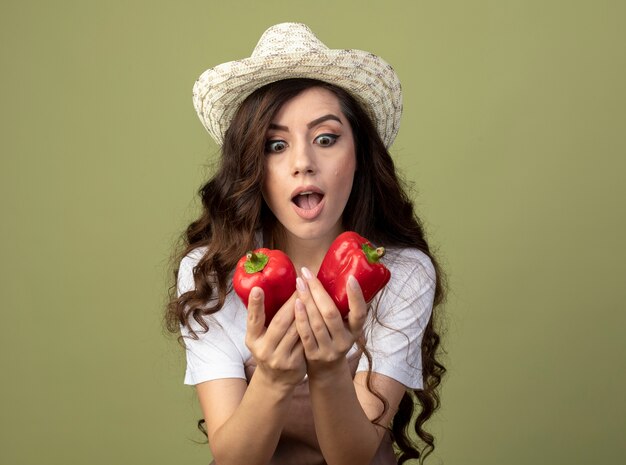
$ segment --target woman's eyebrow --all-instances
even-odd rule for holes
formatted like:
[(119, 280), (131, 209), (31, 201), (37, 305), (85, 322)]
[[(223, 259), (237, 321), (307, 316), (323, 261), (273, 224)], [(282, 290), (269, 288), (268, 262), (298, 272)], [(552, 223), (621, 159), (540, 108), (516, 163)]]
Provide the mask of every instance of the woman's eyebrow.
[(287, 132), (289, 132), (289, 127), (280, 125), (272, 123), (269, 125), (269, 129), (277, 130), (281, 130)]
[[(311, 129), (313, 127), (325, 121), (330, 120), (334, 120), (338, 122), (343, 125), (339, 117), (332, 114), (327, 114), (316, 119), (312, 121), (307, 124), (307, 128)], [(286, 126), (280, 125), (273, 123), (269, 124), (269, 129), (277, 130), (281, 130), (289, 133), (289, 128)]]
[(343, 125), (343, 124), (340, 119), (340, 118), (332, 114), (327, 114), (316, 119), (307, 124), (307, 126), (309, 129), (325, 121), (330, 120), (334, 120), (338, 122)]

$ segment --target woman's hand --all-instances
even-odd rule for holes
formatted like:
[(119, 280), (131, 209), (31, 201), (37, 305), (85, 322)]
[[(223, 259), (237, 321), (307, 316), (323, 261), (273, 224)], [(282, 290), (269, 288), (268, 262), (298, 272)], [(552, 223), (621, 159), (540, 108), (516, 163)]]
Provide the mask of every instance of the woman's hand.
[(307, 363), (307, 370), (309, 377), (318, 377), (327, 374), (332, 376), (333, 369), (340, 368), (345, 361), (345, 356), (356, 341), (361, 337), (367, 313), (367, 306), (357, 280), (352, 275), (348, 280), (348, 299), (350, 311), (346, 322), (341, 316), (333, 301), (317, 278), (313, 276), (307, 268), (302, 268), (302, 278), (297, 278), (297, 290), (298, 298), (295, 302), (295, 313), (296, 325), (304, 351)]
[(286, 302), (276, 314), (266, 329), (265, 327), (264, 296), (262, 288), (256, 287), (251, 290), (248, 305), (248, 313), (246, 337), (246, 345), (251, 352), (257, 364), (256, 371), (272, 384), (277, 383), (289, 387), (294, 386), (302, 381), (306, 373), (306, 361), (304, 357), (304, 352), (295, 323), (294, 306), (296, 298), (296, 293)]

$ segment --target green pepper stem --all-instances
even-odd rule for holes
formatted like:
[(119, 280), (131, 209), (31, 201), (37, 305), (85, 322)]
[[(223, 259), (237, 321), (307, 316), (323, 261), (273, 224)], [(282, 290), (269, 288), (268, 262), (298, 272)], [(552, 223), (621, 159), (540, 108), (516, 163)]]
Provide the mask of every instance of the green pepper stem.
[(383, 247), (374, 248), (369, 244), (365, 243), (362, 245), (362, 249), (369, 263), (373, 264), (378, 263), (380, 259), (384, 256), (385, 252), (385, 248)]
[(246, 254), (247, 259), (244, 265), (244, 267), (247, 273), (251, 274), (262, 271), (268, 262), (269, 258), (266, 254), (260, 253), (255, 253), (251, 251)]

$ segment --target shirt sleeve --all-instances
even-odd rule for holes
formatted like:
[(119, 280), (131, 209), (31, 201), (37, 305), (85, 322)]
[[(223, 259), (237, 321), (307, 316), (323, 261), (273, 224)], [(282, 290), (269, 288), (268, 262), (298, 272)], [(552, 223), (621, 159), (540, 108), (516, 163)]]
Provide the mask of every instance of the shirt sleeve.
[[(373, 301), (365, 328), (366, 346), (372, 356), (372, 371), (391, 377), (411, 389), (423, 389), (421, 347), (424, 331), (431, 317), (435, 290), (435, 271), (429, 256), (416, 249), (404, 249), (388, 266), (391, 272), (391, 280), (381, 293), (378, 299)], [(368, 370), (368, 362), (366, 357), (362, 355), (356, 372)]]
[[(181, 325), (181, 332), (186, 348), (186, 357), (187, 363), (184, 384), (193, 385), (206, 381), (225, 378), (245, 378), (245, 374), (243, 361), (246, 354), (242, 353), (241, 344), (237, 344), (238, 340), (243, 341), (239, 321), (240, 308), (237, 301), (233, 299), (231, 292), (225, 302), (224, 306), (216, 314), (203, 317), (209, 327), (209, 331), (205, 333), (201, 325), (191, 318), (190, 322), (199, 339), (194, 339), (186, 326)], [(193, 276), (193, 270), (200, 258), (193, 251), (185, 257), (180, 263), (177, 284), (177, 291), (179, 296), (195, 288)], [(229, 328), (228, 332), (223, 328)]]

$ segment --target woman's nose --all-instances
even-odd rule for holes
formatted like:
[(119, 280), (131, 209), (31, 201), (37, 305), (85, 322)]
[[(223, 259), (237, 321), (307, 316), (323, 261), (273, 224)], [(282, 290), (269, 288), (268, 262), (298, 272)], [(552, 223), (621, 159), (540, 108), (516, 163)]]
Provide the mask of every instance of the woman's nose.
[(314, 160), (314, 155), (312, 152), (312, 148), (304, 144), (298, 144), (292, 152), (292, 175), (310, 174), (314, 174), (316, 170)]

